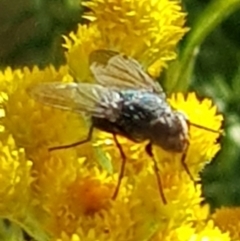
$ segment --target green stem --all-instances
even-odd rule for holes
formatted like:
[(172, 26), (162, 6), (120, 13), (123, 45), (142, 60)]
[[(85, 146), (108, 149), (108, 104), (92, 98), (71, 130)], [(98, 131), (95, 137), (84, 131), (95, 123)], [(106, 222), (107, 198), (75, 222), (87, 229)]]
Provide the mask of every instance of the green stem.
[(192, 72), (195, 57), (198, 49), (204, 40), (211, 32), (217, 26), (225, 19), (231, 14), (240, 8), (240, 0), (216, 0), (212, 1), (202, 14), (201, 14), (188, 35), (185, 47), (180, 55), (178, 60), (170, 67), (171, 74), (171, 80), (169, 79), (167, 80), (172, 82), (171, 83), (170, 89), (174, 87), (176, 90), (186, 91), (190, 83), (190, 79)]

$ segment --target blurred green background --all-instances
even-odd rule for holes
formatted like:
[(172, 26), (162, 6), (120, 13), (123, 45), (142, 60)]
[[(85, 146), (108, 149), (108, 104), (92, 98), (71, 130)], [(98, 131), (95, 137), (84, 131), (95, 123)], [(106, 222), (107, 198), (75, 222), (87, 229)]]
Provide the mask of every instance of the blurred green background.
[[(219, 111), (224, 113), (225, 119), (224, 127), (226, 135), (220, 139), (223, 147), (221, 151), (212, 163), (207, 166), (202, 174), (204, 186), (204, 194), (208, 202), (215, 208), (223, 205), (227, 206), (240, 205), (240, 122), (239, 118), (240, 108), (240, 18), (240, 10), (236, 10), (210, 33), (199, 48), (199, 53), (196, 60), (188, 89), (193, 90), (203, 97), (207, 96), (213, 98), (219, 108)], [(0, 65), (2, 70), (7, 66), (18, 68), (26, 65), (31, 66), (36, 65), (43, 67), (51, 63), (58, 66), (65, 62), (62, 45), (63, 40), (62, 35), (75, 30), (79, 22), (83, 23), (81, 16), (82, 10), (78, 0), (0, 0)], [(194, 26), (195, 22), (212, 1), (204, 0), (183, 0), (184, 9), (188, 12), (187, 25), (191, 27)], [(180, 50), (185, 47), (186, 38), (180, 44)], [(205, 27), (204, 21), (201, 27)]]

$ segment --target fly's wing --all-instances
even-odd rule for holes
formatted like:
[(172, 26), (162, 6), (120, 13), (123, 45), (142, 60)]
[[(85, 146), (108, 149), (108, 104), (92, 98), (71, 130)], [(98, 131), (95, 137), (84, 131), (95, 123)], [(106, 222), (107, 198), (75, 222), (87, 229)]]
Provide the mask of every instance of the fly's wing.
[[(116, 103), (122, 100), (118, 92), (106, 88), (99, 85), (96, 85), (84, 83), (65, 83), (53, 82), (51, 83), (45, 83), (39, 84), (29, 89), (28, 91), (31, 97), (40, 102), (47, 105), (60, 109), (72, 111), (78, 113), (82, 113), (84, 112), (93, 116), (101, 118), (113, 118), (111, 114), (116, 114), (116, 110), (111, 112), (115, 107), (117, 110)], [(107, 116), (107, 112), (109, 116)]]
[(160, 85), (155, 81), (143, 70), (141, 65), (135, 60), (122, 54), (113, 51), (107, 50), (99, 50), (92, 52), (89, 59), (90, 63), (90, 68), (97, 82), (98, 83), (103, 86), (108, 86), (115, 87), (121, 89), (143, 89), (160, 94), (161, 95), (165, 96), (162, 89)]

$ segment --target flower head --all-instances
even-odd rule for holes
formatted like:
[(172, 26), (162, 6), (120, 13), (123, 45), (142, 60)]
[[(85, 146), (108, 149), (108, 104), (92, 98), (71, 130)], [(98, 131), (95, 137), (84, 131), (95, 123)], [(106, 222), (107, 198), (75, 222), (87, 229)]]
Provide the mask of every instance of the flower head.
[[(57, 80), (67, 82), (72, 80), (64, 67), (58, 71), (48, 68), (41, 70), (36, 68), (31, 71), (27, 69), (17, 72), (9, 70), (1, 75), (2, 81), (2, 95), (1, 106), (5, 113), (1, 120), (1, 124), (4, 128), (2, 132), (2, 142), (7, 134), (14, 136), (17, 144), (24, 148), (26, 157), (23, 163), (30, 158), (32, 165), (25, 169), (31, 181), (29, 187), (23, 178), (20, 185), (27, 185), (29, 189), (28, 198), (33, 200), (28, 207), (31, 212), (31, 216), (39, 220), (38, 229), (43, 229), (48, 233), (64, 240), (79, 237), (86, 237), (90, 235), (89, 240), (94, 240), (97, 236), (103, 239), (107, 235), (111, 239), (129, 240), (132, 236), (144, 241), (150, 235), (170, 235), (177, 227), (200, 221), (198, 207), (202, 199), (201, 195), (200, 186), (196, 187), (183, 168), (181, 162), (182, 155), (165, 151), (160, 148), (154, 147), (154, 154), (159, 167), (159, 172), (154, 171), (152, 158), (147, 155), (145, 149), (145, 143), (136, 144), (123, 137), (117, 137), (127, 158), (127, 163), (123, 180), (116, 201), (111, 199), (118, 180), (119, 171), (122, 164), (121, 156), (112, 135), (96, 131), (92, 141), (76, 148), (61, 150), (52, 153), (47, 151), (47, 147), (76, 138), (82, 135), (81, 131), (87, 132), (86, 124), (80, 115), (76, 116), (72, 113), (52, 109), (34, 101), (25, 92), (28, 87), (45, 80)], [(212, 150), (210, 158), (219, 149), (215, 147), (215, 142), (220, 134), (210, 133), (204, 129), (190, 128), (190, 146), (186, 161), (195, 176), (200, 169), (198, 164), (205, 165), (206, 150)], [(169, 99), (172, 106), (186, 113), (190, 122), (195, 120), (196, 116), (206, 115), (211, 127), (220, 128), (222, 118), (216, 113), (216, 109), (207, 100), (201, 102), (191, 93), (185, 98), (179, 94)], [(99, 162), (105, 156), (112, 165), (112, 172), (108, 173), (100, 167)], [(167, 201), (165, 205), (159, 194), (161, 188)], [(161, 186), (155, 181), (158, 174), (161, 179)], [(18, 76), (18, 82), (12, 82), (13, 76)], [(26, 203), (22, 203), (22, 209), (26, 207)], [(23, 216), (16, 216), (17, 221)], [(207, 137), (198, 139), (199, 135)], [(28, 222), (27, 227), (33, 228)], [(196, 109), (200, 112), (194, 113)], [(200, 134), (195, 135), (198, 130)], [(16, 162), (20, 161), (18, 156)], [(13, 159), (8, 159), (11, 163)], [(9, 168), (8, 172), (13, 172)]]
[[(105, 48), (121, 52), (136, 59), (142, 64), (145, 69), (149, 69), (150, 74), (158, 76), (162, 68), (166, 66), (166, 62), (177, 58), (175, 53), (176, 45), (183, 36), (189, 30), (184, 26), (186, 14), (182, 12), (181, 8), (178, 1), (173, 1), (165, 0), (157, 1), (153, 0), (149, 1), (144, 0), (138, 1), (133, 0), (125, 1), (94, 0), (83, 2), (83, 5), (89, 8), (92, 11), (85, 13), (84, 17), (91, 21), (88, 30), (80, 25), (76, 34), (71, 33), (70, 37), (65, 37), (67, 48), (70, 53), (67, 54), (71, 68), (76, 72), (79, 67), (74, 65), (72, 58), (76, 57), (81, 58), (83, 52), (88, 53), (90, 49), (93, 51), (97, 45), (97, 49)], [(92, 39), (91, 43), (87, 45), (86, 36)], [(75, 42), (74, 47), (69, 45), (72, 40)]]
[[(73, 115), (69, 116), (68, 112), (62, 112), (37, 103), (30, 97), (28, 89), (32, 86), (40, 83), (52, 81), (68, 81), (73, 80), (71, 76), (67, 74), (67, 67), (61, 67), (58, 72), (54, 67), (50, 66), (43, 70), (39, 70), (39, 68), (35, 67), (31, 70), (27, 68), (12, 71), (10, 68), (0, 75), (1, 86), (0, 87), (0, 91), (2, 98), (0, 104), (5, 113), (5, 114), (0, 121), (1, 125), (5, 127), (5, 132), (10, 133), (14, 138), (18, 146), (28, 148), (36, 148), (36, 146), (57, 145), (56, 140), (61, 141), (68, 141), (65, 135), (69, 136), (70, 140), (81, 136), (81, 131), (83, 132), (84, 121), (78, 126), (80, 118)], [(80, 136), (74, 135), (77, 133), (72, 129), (76, 123), (76, 129), (82, 130), (77, 134)], [(57, 129), (62, 130), (64, 129), (64, 132), (58, 131), (56, 133), (56, 128), (50, 128), (57, 125), (59, 125)], [(67, 123), (71, 120), (71, 127)]]

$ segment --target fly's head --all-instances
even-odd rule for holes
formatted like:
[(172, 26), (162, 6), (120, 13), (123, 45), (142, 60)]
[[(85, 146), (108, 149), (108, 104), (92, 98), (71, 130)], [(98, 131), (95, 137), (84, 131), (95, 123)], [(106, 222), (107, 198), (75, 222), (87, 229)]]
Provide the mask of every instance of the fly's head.
[(183, 113), (177, 111), (169, 110), (164, 113), (158, 118), (156, 120), (152, 121), (150, 131), (150, 139), (152, 143), (161, 147), (165, 150), (175, 152), (184, 152), (186, 149), (188, 145), (189, 139), (189, 125), (188, 121), (186, 117)]

